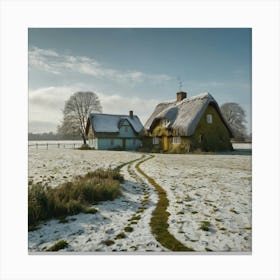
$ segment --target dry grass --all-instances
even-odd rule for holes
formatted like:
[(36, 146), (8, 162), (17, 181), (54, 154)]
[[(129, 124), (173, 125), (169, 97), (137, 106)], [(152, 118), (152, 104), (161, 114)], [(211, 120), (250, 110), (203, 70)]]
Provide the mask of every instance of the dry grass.
[(85, 176), (78, 176), (71, 182), (64, 183), (56, 188), (52, 188), (37, 184), (29, 186), (28, 193), (28, 222), (29, 226), (37, 224), (39, 221), (51, 218), (64, 217), (62, 216), (77, 214), (81, 212), (94, 214), (97, 210), (88, 206), (99, 201), (112, 200), (118, 197), (121, 194), (120, 183), (124, 180), (118, 169), (109, 169), (107, 170), (99, 169), (95, 171), (87, 173)]

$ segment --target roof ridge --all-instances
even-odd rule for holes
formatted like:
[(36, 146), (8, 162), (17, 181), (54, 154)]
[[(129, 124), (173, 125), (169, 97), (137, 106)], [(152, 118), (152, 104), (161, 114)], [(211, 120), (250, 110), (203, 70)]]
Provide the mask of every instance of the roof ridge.
[[(111, 116), (126, 117), (130, 117), (130, 115), (119, 114), (115, 114), (101, 113), (90, 113), (90, 116), (97, 115), (104, 115)], [(133, 114), (133, 117), (138, 117), (138, 116)]]

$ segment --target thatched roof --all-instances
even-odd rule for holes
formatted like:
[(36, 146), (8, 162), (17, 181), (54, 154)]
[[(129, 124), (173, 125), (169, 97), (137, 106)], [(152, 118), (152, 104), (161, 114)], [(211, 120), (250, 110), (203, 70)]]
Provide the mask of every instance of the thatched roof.
[(121, 124), (126, 120), (128, 121), (133, 129), (136, 133), (140, 133), (142, 131), (143, 127), (143, 126), (138, 116), (134, 115), (130, 117), (129, 115), (113, 115), (109, 114), (91, 113), (89, 116), (87, 124), (87, 130), (88, 132), (88, 127), (90, 122), (92, 124), (92, 128), (95, 133), (118, 133), (120, 129)]
[(146, 131), (152, 131), (160, 119), (167, 119), (168, 121), (167, 128), (171, 129), (175, 129), (179, 135), (184, 136), (190, 136), (194, 134), (196, 128), (208, 105), (213, 105), (216, 109), (221, 118), (222, 122), (224, 123), (232, 137), (232, 133), (228, 125), (223, 117), (218, 105), (212, 95), (206, 92), (196, 96), (188, 98), (186, 98), (179, 102), (175, 101), (164, 102), (157, 105), (154, 111), (144, 126)]

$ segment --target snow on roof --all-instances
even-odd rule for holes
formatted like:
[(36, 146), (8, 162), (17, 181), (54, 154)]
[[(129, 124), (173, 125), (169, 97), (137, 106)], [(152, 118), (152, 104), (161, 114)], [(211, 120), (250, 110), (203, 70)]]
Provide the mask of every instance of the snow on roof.
[(131, 125), (135, 132), (138, 133), (143, 129), (143, 126), (138, 116), (134, 115), (131, 117), (127, 115), (113, 115), (109, 114), (91, 113), (89, 117), (91, 121), (93, 130), (98, 133), (117, 133), (119, 132), (120, 124), (122, 121), (127, 120)]
[(172, 128), (177, 130), (180, 135), (185, 136), (191, 136), (194, 132), (199, 122), (207, 107), (210, 103), (214, 105), (223, 121), (230, 132), (230, 130), (228, 126), (223, 118), (218, 105), (212, 95), (207, 92), (192, 97), (183, 99), (182, 101), (164, 102), (157, 105), (154, 111), (148, 120), (145, 125), (145, 130), (151, 130), (155, 124), (155, 121), (163, 118), (168, 120), (169, 122), (168, 128)]

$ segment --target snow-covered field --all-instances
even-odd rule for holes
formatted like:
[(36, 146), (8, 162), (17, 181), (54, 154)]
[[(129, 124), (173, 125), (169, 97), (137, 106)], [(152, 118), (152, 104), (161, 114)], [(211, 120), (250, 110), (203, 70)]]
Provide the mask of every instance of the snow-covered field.
[(134, 153), (111, 151), (78, 150), (60, 148), (44, 149), (37, 149), (33, 147), (29, 149), (28, 177), (30, 183), (39, 183), (47, 184), (54, 187), (63, 182), (70, 181), (77, 175), (83, 175), (98, 168), (107, 168), (111, 167), (113, 168), (121, 164), (138, 158), (141, 155)]
[[(197, 251), (203, 251), (207, 250), (218, 251), (233, 251), (238, 252), (243, 251), (251, 251), (251, 157), (247, 156), (225, 155), (163, 155), (159, 154), (154, 158), (144, 163), (140, 166), (147, 174), (155, 179), (167, 192), (170, 205), (168, 210), (171, 214), (169, 218), (170, 232), (185, 245), (193, 248)], [(206, 231), (199, 228), (208, 221), (210, 230)]]
[[(141, 169), (150, 176), (167, 191), (170, 206), (168, 210), (171, 214), (169, 218), (170, 232), (182, 243), (198, 251), (233, 251), (242, 252), (251, 250), (251, 157), (236, 155), (177, 155), (155, 154), (154, 158), (141, 164)], [(122, 196), (116, 200), (100, 203), (93, 206), (99, 211), (95, 214), (81, 214), (69, 216), (66, 223), (61, 223), (57, 220), (50, 220), (41, 225), (39, 229), (28, 233), (29, 247), (30, 252), (43, 251), (61, 239), (68, 241), (69, 246), (61, 251), (91, 252), (132, 251), (142, 252), (149, 251), (169, 251), (154, 239), (150, 229), (150, 219), (158, 200), (155, 190), (135, 169), (136, 161), (121, 168), (126, 181), (122, 185)], [(42, 182), (54, 187), (63, 182), (71, 180), (74, 176), (83, 174), (100, 167), (114, 167), (125, 162), (140, 158), (143, 154), (128, 152), (98, 151), (86, 151), (67, 149), (53, 149), (45, 150), (29, 148), (29, 182)], [(204, 231), (199, 228), (204, 220), (210, 222), (209, 231)]]

